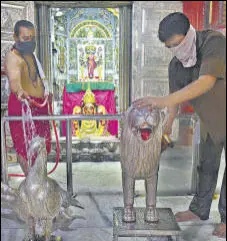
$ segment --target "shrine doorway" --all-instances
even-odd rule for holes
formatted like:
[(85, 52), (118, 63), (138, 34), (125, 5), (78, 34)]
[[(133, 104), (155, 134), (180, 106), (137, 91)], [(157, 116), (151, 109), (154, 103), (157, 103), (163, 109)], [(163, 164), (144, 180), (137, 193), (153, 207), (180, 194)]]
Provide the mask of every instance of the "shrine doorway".
[[(110, 92), (105, 95), (106, 100), (96, 104), (100, 105), (101, 112), (108, 114), (120, 113), (127, 110), (131, 102), (131, 95), (132, 37), (132, 1), (78, 1), (80, 2), (35, 1), (38, 33), (40, 34), (38, 42), (38, 51), (40, 59), (50, 83), (51, 88), (54, 94), (54, 114), (75, 114), (73, 110), (74, 108), (78, 114), (84, 114), (81, 104), (84, 97), (80, 97), (73, 107), (69, 110), (64, 110), (64, 100), (69, 96), (65, 92), (80, 91), (85, 91), (89, 88), (93, 90), (105, 90)], [(114, 125), (108, 124), (107, 130), (108, 134), (116, 136), (119, 129), (111, 126), (116, 126), (112, 123)], [(64, 125), (58, 134), (65, 136)]]
[[(113, 114), (120, 111), (120, 102), (119, 97), (120, 93), (119, 68), (119, 8), (50, 8), (50, 16), (51, 20), (50, 24), (52, 53), (51, 57), (52, 61), (52, 77), (55, 96), (55, 114), (76, 114), (74, 108), (78, 114), (84, 114), (82, 106), (83, 98), (86, 103), (93, 100), (88, 96), (86, 100), (84, 98), (86, 91), (89, 88), (95, 96), (95, 103), (90, 104), (102, 105), (106, 113)], [(63, 133), (65, 133), (65, 128), (63, 125)], [(68, 102), (72, 103), (71, 106)], [(98, 133), (101, 135), (104, 133)]]
[[(63, 2), (47, 1), (36, 1), (37, 25), (40, 36), (38, 45), (39, 51), (39, 57), (43, 65), (53, 90), (54, 96), (54, 100), (58, 102), (62, 100), (62, 95), (65, 84), (74, 83), (99, 82), (108, 83), (113, 85), (115, 90), (116, 108), (118, 113), (127, 109), (131, 102), (131, 67), (132, 51), (131, 47), (132, 37), (132, 1), (89, 1), (71, 2), (67, 1)], [(55, 113), (59, 114), (60, 109), (55, 106)], [(90, 72), (87, 64), (90, 63)], [(46, 53), (49, 53), (48, 57)]]

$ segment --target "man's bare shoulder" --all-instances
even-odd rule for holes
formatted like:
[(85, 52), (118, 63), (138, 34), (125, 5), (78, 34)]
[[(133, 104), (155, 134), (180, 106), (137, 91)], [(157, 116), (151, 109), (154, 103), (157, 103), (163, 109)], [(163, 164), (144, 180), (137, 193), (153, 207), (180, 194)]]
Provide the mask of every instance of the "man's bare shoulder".
[(18, 54), (14, 51), (9, 51), (6, 56), (5, 61), (6, 66), (9, 65), (15, 65), (19, 66), (23, 63), (23, 59), (18, 55), (20, 54)]

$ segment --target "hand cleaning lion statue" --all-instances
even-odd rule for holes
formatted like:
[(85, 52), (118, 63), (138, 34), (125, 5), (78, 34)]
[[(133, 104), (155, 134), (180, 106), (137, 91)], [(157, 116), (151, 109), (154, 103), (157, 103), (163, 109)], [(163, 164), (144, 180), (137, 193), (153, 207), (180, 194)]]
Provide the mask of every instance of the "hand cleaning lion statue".
[(145, 180), (146, 198), (146, 207), (144, 215), (144, 220), (147, 222), (158, 222), (159, 220), (158, 214), (156, 208), (156, 192), (158, 172), (159, 162), (161, 151), (161, 142), (163, 131), (163, 127), (165, 116), (164, 112), (158, 109), (153, 109), (153, 110), (145, 108), (139, 110), (133, 107), (130, 107), (122, 118), (122, 124), (120, 157), (121, 161), (124, 205), (123, 222), (136, 222), (136, 213), (133, 207), (134, 203), (135, 180), (141, 179)]

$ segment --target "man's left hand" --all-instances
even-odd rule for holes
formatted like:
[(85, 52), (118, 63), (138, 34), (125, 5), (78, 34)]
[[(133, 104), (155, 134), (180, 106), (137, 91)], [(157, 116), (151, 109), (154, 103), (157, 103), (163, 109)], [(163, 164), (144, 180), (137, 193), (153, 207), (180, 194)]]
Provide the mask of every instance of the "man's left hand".
[(158, 108), (162, 109), (163, 108), (168, 107), (170, 106), (170, 102), (169, 104), (168, 101), (167, 97), (152, 97), (148, 96), (143, 98), (142, 98), (134, 101), (133, 104), (136, 108), (140, 109), (145, 107)]
[(53, 96), (52, 92), (51, 94), (50, 92), (48, 95), (48, 102), (52, 104)]

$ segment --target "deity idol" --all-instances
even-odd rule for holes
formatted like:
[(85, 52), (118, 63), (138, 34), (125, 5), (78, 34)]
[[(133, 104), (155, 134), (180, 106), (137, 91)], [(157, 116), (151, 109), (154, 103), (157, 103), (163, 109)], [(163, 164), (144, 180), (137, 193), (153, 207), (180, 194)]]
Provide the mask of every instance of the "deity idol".
[(97, 65), (96, 61), (95, 60), (95, 56), (93, 55), (92, 55), (88, 56), (87, 64), (88, 66), (88, 75), (90, 79), (93, 79), (94, 75), (94, 71)]
[[(93, 136), (106, 136), (110, 135), (108, 131), (107, 130), (107, 121), (103, 120), (98, 121), (94, 120), (83, 120), (81, 121), (75, 121), (73, 122), (74, 134), (80, 138), (88, 137)], [(75, 106), (73, 110), (73, 114), (78, 115), (96, 115), (94, 114), (100, 115), (104, 115), (107, 113), (106, 108), (102, 105), (97, 105), (94, 93), (88, 88), (83, 97), (82, 104), (81, 106)]]

